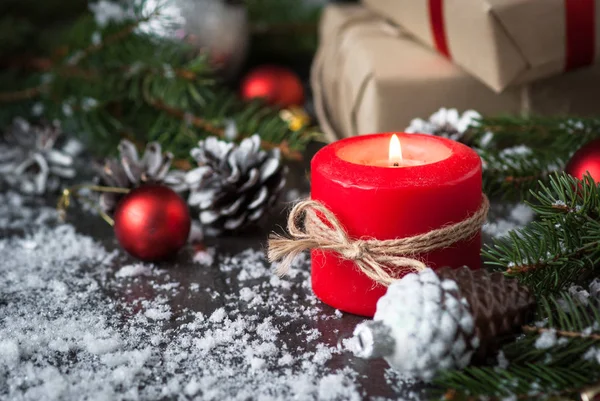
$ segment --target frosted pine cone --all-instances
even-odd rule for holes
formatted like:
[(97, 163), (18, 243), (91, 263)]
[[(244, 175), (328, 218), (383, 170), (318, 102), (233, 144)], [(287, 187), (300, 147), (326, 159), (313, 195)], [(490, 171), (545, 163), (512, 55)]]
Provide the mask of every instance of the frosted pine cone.
[[(441, 279), (432, 270), (428, 269), (419, 273), (409, 274), (390, 285), (386, 294), (378, 302), (374, 321), (361, 324), (356, 328), (355, 333), (361, 344), (360, 356), (369, 357), (384, 357), (394, 369), (425, 380), (432, 379), (437, 369), (462, 368), (468, 365), (474, 349), (478, 347), (480, 341), (475, 335), (474, 322), (466, 301), (461, 298), (456, 282)], [(388, 344), (382, 348), (381, 343)]]
[(507, 279), (500, 273), (489, 273), (483, 270), (472, 271), (467, 268), (454, 269), (442, 269), (436, 272), (430, 269), (408, 275), (390, 285), (386, 294), (378, 302), (374, 320), (358, 325), (355, 330), (355, 338), (358, 345), (357, 355), (368, 358), (384, 357), (394, 369), (426, 381), (431, 380), (438, 370), (466, 367), (475, 358), (482, 358), (496, 349), (502, 336), (515, 334), (532, 315), (535, 299), (514, 280)]
[(65, 139), (59, 123), (55, 122), (43, 125), (33, 125), (21, 118), (17, 118), (9, 128), (0, 144), (0, 174), (9, 185), (27, 194), (43, 194), (48, 191), (56, 191), (60, 186), (62, 181), (75, 178), (74, 157), (81, 153), (82, 147), (81, 143), (73, 139)]
[(467, 110), (462, 115), (455, 109), (450, 109), (442, 108), (430, 116), (428, 120), (424, 120), (419, 118), (413, 119), (410, 124), (404, 131), (408, 133), (424, 133), (447, 137), (451, 139), (459, 141), (463, 136), (470, 126), (474, 125), (481, 116), (479, 113), (473, 110)]
[(199, 142), (198, 147), (191, 150), (191, 154), (200, 166), (188, 172), (186, 176), (186, 182), (190, 190), (188, 201), (189, 205), (198, 209), (200, 223), (214, 233), (239, 230), (257, 223), (275, 203), (285, 184), (286, 168), (282, 165), (279, 150), (263, 151), (260, 147), (260, 136), (254, 135), (241, 141), (239, 145), (222, 141), (215, 137), (210, 137)]
[[(144, 183), (165, 184), (176, 187), (183, 181), (183, 173), (178, 171), (169, 172), (173, 155), (168, 152), (163, 154), (161, 146), (158, 142), (148, 143), (141, 160), (134, 144), (127, 140), (122, 140), (118, 147), (119, 153), (119, 158), (106, 160), (103, 166), (98, 169), (99, 176), (98, 185), (122, 188), (134, 188)], [(100, 206), (106, 213), (112, 213), (123, 194), (105, 192), (100, 195)]]

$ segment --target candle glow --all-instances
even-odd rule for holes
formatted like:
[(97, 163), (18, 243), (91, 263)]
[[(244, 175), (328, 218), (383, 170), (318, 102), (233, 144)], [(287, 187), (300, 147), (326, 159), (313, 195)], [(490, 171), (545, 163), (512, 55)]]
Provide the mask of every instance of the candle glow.
[(397, 135), (393, 134), (390, 140), (388, 157), (390, 165), (395, 166), (400, 166), (403, 161), (402, 153), (400, 141)]

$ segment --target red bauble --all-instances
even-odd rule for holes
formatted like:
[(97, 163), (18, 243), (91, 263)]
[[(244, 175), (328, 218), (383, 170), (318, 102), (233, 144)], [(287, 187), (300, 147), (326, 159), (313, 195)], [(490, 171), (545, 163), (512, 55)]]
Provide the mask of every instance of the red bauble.
[(600, 182), (600, 139), (596, 139), (588, 143), (579, 149), (572, 157), (569, 161), (565, 169), (566, 172), (575, 177), (581, 179), (589, 172), (592, 178), (598, 183)]
[(266, 65), (259, 67), (247, 74), (241, 85), (241, 97), (247, 100), (255, 98), (264, 98), (269, 104), (283, 107), (296, 106), (302, 105), (304, 101), (304, 91), (300, 78), (292, 71), (283, 67)]
[(129, 253), (135, 257), (147, 261), (154, 261), (161, 260), (173, 255), (185, 245), (189, 234), (191, 222), (188, 208), (184, 200), (171, 189), (160, 185), (144, 185), (128, 193), (119, 203), (114, 216), (114, 228), (116, 237), (121, 246)]

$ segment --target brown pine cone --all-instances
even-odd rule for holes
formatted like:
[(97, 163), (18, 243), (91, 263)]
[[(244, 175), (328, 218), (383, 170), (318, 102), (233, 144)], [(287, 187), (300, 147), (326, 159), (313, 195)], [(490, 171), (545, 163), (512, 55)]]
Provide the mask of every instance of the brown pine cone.
[(455, 281), (458, 285), (461, 294), (468, 302), (475, 324), (475, 334), (480, 342), (472, 361), (480, 361), (489, 355), (497, 351), (504, 337), (520, 332), (522, 326), (532, 319), (535, 306), (535, 298), (526, 287), (522, 286), (515, 280), (507, 277), (499, 271), (491, 273), (485, 270), (472, 270), (465, 267), (457, 269), (446, 268), (436, 271), (439, 277)]

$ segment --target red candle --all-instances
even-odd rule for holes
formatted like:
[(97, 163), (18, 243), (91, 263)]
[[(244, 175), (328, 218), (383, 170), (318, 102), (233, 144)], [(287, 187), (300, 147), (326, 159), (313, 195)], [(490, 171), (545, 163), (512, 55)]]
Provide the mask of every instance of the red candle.
[[(333, 212), (352, 238), (368, 237), (382, 240), (409, 237), (461, 221), (475, 213), (482, 204), (482, 178), (480, 157), (471, 148), (451, 140), (425, 134), (398, 134), (400, 145), (394, 143), (391, 133), (358, 136), (337, 141), (321, 149), (313, 158), (311, 164), (311, 198), (320, 202)], [(374, 282), (356, 268), (353, 262), (341, 259), (333, 253), (316, 249), (312, 251), (312, 286), (315, 293), (323, 302), (343, 311), (370, 317), (374, 315), (377, 301), (386, 291), (385, 287)], [(457, 267), (465, 265), (475, 269), (480, 267), (481, 237), (477, 236), (471, 240), (458, 242), (451, 247), (416, 256), (433, 268), (448, 266)]]

